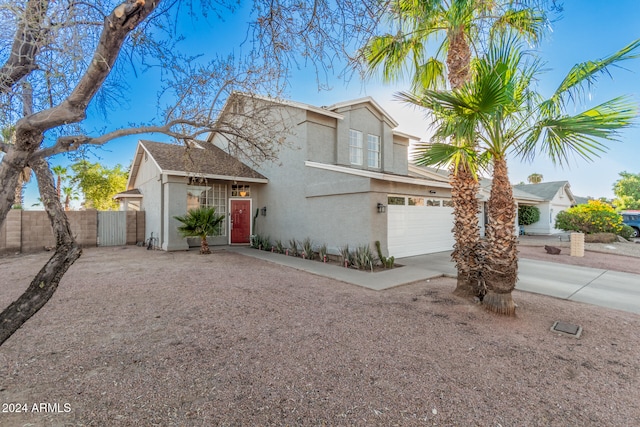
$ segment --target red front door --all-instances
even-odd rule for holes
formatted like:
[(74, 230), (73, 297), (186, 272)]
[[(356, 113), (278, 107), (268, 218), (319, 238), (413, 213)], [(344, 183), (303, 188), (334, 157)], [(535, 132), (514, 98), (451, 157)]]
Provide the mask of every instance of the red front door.
[(230, 204), (231, 208), (231, 244), (242, 244), (250, 242), (251, 224), (251, 204), (250, 200), (231, 200)]

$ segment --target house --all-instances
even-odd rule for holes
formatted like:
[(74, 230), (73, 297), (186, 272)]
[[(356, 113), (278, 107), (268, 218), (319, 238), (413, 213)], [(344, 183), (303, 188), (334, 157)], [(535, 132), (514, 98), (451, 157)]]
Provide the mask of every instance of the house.
[[(179, 236), (177, 232), (178, 222), (173, 218), (196, 206), (213, 206), (226, 217), (217, 234), (209, 239), (210, 245), (247, 244), (251, 234), (260, 234), (287, 244), (289, 240), (310, 238), (316, 245), (327, 244), (330, 252), (335, 253), (347, 243), (351, 248), (380, 241), (383, 254), (401, 257), (451, 250), (454, 242), (451, 232), (453, 221), (450, 186), (447, 179), (439, 179), (410, 172), (408, 149), (411, 141), (419, 138), (395, 130), (399, 125), (377, 102), (368, 97), (324, 107), (251, 96), (251, 102), (270, 104), (281, 110), (288, 123), (287, 144), (280, 147), (275, 161), (268, 161), (249, 167), (247, 159), (228, 155), (226, 135), (212, 133), (207, 144), (191, 144), (187, 147), (141, 140), (137, 147), (126, 191), (116, 196), (123, 209), (145, 209), (147, 238), (154, 236), (163, 250), (182, 250), (197, 244)], [(236, 113), (234, 101), (250, 95), (235, 93), (221, 112), (230, 116)]]
[(229, 214), (231, 208), (236, 209), (235, 200), (251, 200), (251, 194), (244, 193), (252, 186), (256, 189), (268, 182), (266, 178), (219, 148), (209, 144), (202, 146), (194, 144), (188, 147), (178, 145), (147, 141), (139, 141), (131, 168), (126, 191), (116, 195), (115, 199), (120, 201), (120, 210), (145, 210), (145, 221), (146, 239), (153, 238), (162, 249), (168, 251), (189, 249), (190, 244), (189, 240), (182, 238), (177, 231), (179, 223), (173, 216), (184, 215), (188, 210), (202, 206), (214, 206), (217, 212), (225, 215), (225, 219), (219, 227), (218, 235), (210, 237), (211, 244), (228, 244), (230, 240), (235, 243), (247, 243), (250, 230), (242, 230), (238, 224), (232, 234), (227, 231), (230, 223)]
[(571, 191), (569, 181), (556, 181), (554, 182), (544, 182), (536, 184), (521, 184), (513, 186), (515, 190), (534, 196), (539, 199), (535, 204), (540, 209), (540, 221), (523, 227), (526, 234), (542, 234), (547, 235), (561, 233), (564, 231), (554, 227), (557, 214), (577, 204), (576, 198)]

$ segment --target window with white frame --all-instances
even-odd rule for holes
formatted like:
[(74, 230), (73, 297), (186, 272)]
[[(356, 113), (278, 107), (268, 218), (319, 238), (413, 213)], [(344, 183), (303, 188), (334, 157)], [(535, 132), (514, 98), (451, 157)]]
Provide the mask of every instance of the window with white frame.
[(226, 236), (227, 201), (227, 186), (224, 184), (215, 184), (209, 185), (203, 184), (193, 185), (189, 184), (187, 187), (187, 211), (203, 207), (214, 207), (216, 214), (225, 216), (223, 220), (216, 229), (214, 236)]
[(376, 135), (368, 135), (368, 166), (372, 168), (380, 168), (381, 151), (380, 148), (380, 137)]
[(354, 165), (363, 165), (363, 136), (362, 132), (350, 129), (349, 134), (349, 151), (350, 163)]

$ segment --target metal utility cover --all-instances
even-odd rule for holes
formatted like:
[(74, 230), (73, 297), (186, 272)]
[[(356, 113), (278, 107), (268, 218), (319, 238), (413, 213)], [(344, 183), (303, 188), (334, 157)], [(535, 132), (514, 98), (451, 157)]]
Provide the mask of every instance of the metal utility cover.
[(582, 332), (582, 327), (578, 325), (571, 324), (566, 322), (556, 321), (553, 325), (551, 329), (552, 332), (558, 332), (562, 334), (576, 338), (579, 338)]

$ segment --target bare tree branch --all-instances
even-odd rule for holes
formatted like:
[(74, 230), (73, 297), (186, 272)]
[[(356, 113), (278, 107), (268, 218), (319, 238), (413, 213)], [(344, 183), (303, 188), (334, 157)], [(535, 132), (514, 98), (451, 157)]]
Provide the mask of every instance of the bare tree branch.
[[(29, 158), (41, 145), (46, 131), (54, 127), (80, 121), (85, 117), (89, 103), (110, 72), (128, 34), (158, 6), (160, 0), (149, 2), (142, 0), (126, 0), (114, 9), (104, 22), (104, 27), (90, 65), (69, 96), (59, 105), (22, 118), (15, 125), (16, 144), (12, 147), (7, 147), (6, 154), (0, 163), (0, 223), (4, 222), (8, 211), (13, 203), (14, 191), (18, 181), (19, 174), (27, 164)], [(36, 9), (42, 16), (46, 11), (40, 8)]]
[(0, 93), (8, 93), (14, 85), (29, 73), (35, 69), (36, 65), (35, 59), (39, 46), (39, 40), (42, 36), (42, 31), (41, 26), (46, 14), (47, 9), (49, 5), (49, 1), (43, 0), (29, 0), (24, 11), (18, 30), (15, 35), (13, 43), (9, 57), (0, 69)]
[(103, 31), (89, 67), (69, 96), (59, 105), (24, 118), (18, 122), (17, 128), (24, 127), (25, 130), (32, 130), (41, 131), (64, 124), (81, 121), (86, 117), (86, 110), (90, 102), (112, 69), (128, 34), (153, 11), (159, 1), (128, 0), (115, 8), (110, 15), (105, 18)]

